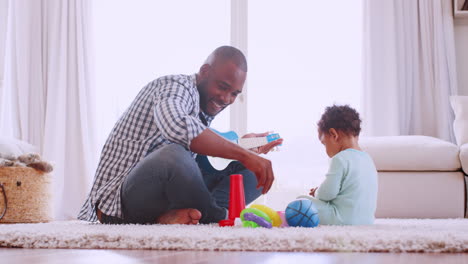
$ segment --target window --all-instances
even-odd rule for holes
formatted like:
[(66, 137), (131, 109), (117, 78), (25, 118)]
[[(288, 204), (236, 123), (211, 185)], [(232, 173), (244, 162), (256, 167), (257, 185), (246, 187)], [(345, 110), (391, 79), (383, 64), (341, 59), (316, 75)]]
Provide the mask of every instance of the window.
[[(275, 208), (281, 208), (285, 206), (284, 202), (275, 204), (276, 198), (284, 200), (285, 194), (289, 201), (295, 198), (299, 193), (307, 195), (311, 187), (318, 186), (323, 180), (328, 168), (328, 158), (318, 138), (316, 124), (325, 108), (334, 103), (351, 105), (359, 111), (360, 103), (361, 79), (362, 6), (361, 1), (340, 0), (336, 1), (310, 1), (306, 0), (280, 1), (258, 0), (248, 2), (248, 57), (249, 65), (248, 88), (248, 131), (262, 132), (272, 130), (279, 133), (285, 140), (279, 152), (268, 154), (274, 166), (276, 180), (275, 185), (266, 202)], [(286, 190), (294, 190), (281, 195), (274, 194)]]
[[(101, 143), (105, 140), (112, 126), (141, 88), (150, 81), (165, 74), (195, 73), (212, 50), (218, 46), (233, 43), (231, 36), (231, 2), (238, 5), (241, 19), (247, 18), (247, 31), (240, 33), (242, 40), (247, 39), (247, 50), (249, 69), (246, 88), (248, 120), (240, 118), (240, 122), (246, 122), (248, 132), (263, 132), (273, 130), (279, 133), (286, 141), (279, 151), (266, 156), (273, 161), (276, 179), (275, 186), (265, 200), (270, 207), (280, 208), (299, 194), (307, 194), (309, 189), (320, 184), (328, 168), (328, 157), (317, 137), (316, 124), (325, 107), (334, 103), (349, 104), (359, 110), (360, 106), (361, 72), (362, 0), (353, 1), (343, 0), (330, 1), (302, 0), (282, 1), (261, 0), (249, 1), (241, 0), (159, 1), (147, 0), (129, 1), (101, 0), (92, 2), (94, 9), (97, 84), (99, 95), (101, 122)], [(221, 131), (229, 130), (229, 111), (227, 108), (211, 125)], [(248, 16), (240, 10), (247, 4)]]

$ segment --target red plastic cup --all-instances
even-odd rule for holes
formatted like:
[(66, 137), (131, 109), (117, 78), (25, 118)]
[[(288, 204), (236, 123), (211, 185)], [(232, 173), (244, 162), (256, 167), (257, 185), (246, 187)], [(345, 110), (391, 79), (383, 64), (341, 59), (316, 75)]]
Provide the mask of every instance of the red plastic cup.
[(234, 175), (230, 175), (230, 189), (229, 212), (229, 219), (233, 220), (238, 217), (240, 217), (240, 215), (241, 211), (245, 209), (245, 199), (243, 181), (243, 175), (241, 174), (232, 174)]
[(230, 183), (229, 206), (229, 214), (227, 220), (221, 220), (219, 223), (220, 226), (233, 226), (235, 218), (240, 217), (241, 210), (245, 209), (245, 199), (243, 181), (243, 175), (239, 174), (230, 175)]

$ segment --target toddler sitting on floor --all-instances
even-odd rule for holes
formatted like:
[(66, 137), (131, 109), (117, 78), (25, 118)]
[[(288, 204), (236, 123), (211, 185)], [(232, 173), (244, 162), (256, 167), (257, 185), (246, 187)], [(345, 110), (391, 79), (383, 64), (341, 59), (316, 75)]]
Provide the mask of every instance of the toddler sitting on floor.
[(312, 188), (310, 192), (310, 196), (300, 196), (297, 198), (303, 198), (310, 199), (318, 209), (320, 224), (329, 225), (360, 225), (373, 224), (376, 207), (377, 193), (377, 172), (372, 159), (369, 155), (361, 150), (358, 143), (361, 121), (358, 113), (352, 108), (346, 105), (342, 106), (333, 105), (332, 107), (327, 107), (318, 124), (319, 139), (326, 149), (327, 154), (331, 159), (330, 165), (326, 178), (320, 187)]

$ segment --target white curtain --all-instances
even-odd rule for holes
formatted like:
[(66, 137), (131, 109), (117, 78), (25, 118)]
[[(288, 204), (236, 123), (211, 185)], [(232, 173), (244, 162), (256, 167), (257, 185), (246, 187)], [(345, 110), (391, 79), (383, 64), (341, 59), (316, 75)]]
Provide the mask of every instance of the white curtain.
[(428, 1), (424, 0), (366, 0), (364, 6), (364, 64), (363, 79), (364, 87), (363, 100), (364, 134), (372, 136), (397, 135), (408, 135), (417, 134), (437, 137), (449, 141), (454, 141), (452, 126), (453, 118), (449, 103), (449, 96), (456, 93), (457, 88), (456, 73), (455, 50), (451, 1), (443, 0)]
[[(5, 48), (6, 32), (7, 18), (8, 4), (8, 0), (0, 0), (0, 97), (3, 85), (3, 81), (4, 77), (3, 78), (4, 70), (4, 63)], [(1, 105), (0, 108), (1, 110)]]
[(54, 210), (56, 219), (75, 219), (89, 189), (95, 166), (94, 122), (92, 116), (94, 107), (90, 56), (90, 9), (88, 0), (10, 0), (8, 4), (8, 16), (5, 59), (4, 87), (1, 91), (0, 128), (2, 132), (26, 141), (38, 147), (44, 158), (54, 164), (53, 179)]

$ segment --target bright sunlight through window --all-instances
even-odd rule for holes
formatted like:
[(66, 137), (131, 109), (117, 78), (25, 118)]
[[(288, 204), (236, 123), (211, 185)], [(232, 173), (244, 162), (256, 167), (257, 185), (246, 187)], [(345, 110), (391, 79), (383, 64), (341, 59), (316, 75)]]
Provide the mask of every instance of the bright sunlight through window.
[[(263, 132), (272, 130), (279, 133), (285, 140), (279, 151), (267, 155), (273, 162), (276, 179), (274, 187), (264, 200), (268, 205), (280, 208), (300, 194), (308, 194), (309, 189), (321, 184), (328, 167), (328, 158), (317, 137), (316, 124), (326, 106), (334, 104), (348, 104), (360, 111), (361, 75), (362, 8), (361, 0), (340, 0), (330, 1), (308, 0), (256, 0), (248, 2), (248, 32), (243, 32), (248, 41), (247, 55), (249, 66), (246, 89), (247, 97), (247, 127), (249, 132)], [(150, 81), (167, 74), (192, 74), (197, 72), (209, 53), (217, 47), (230, 44), (231, 0), (201, 0), (197, 1), (181, 0), (166, 1), (144, 0), (100, 0), (93, 2), (95, 56), (100, 128), (100, 139), (103, 144), (115, 122), (128, 106), (141, 88)], [(229, 110), (225, 110), (211, 125), (221, 131), (229, 130)]]

